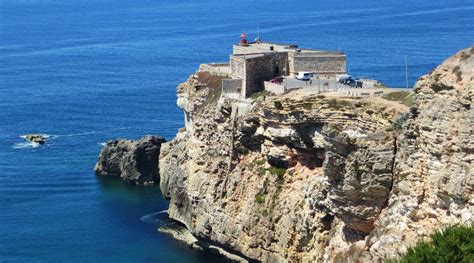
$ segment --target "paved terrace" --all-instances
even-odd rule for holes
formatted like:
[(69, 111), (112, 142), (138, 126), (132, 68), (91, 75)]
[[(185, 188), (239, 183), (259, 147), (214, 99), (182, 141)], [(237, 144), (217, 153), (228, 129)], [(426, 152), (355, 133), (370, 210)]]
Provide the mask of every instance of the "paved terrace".
[[(280, 83), (281, 90), (289, 90), (296, 89), (300, 88), (300, 93), (305, 93), (309, 94), (318, 93), (333, 93), (335, 92), (351, 96), (382, 96), (384, 93), (384, 89), (373, 88), (373, 82), (366, 88), (354, 88), (347, 85), (341, 84), (334, 78), (321, 77), (319, 78), (313, 78), (309, 81), (303, 81), (290, 77), (286, 77), (281, 85)], [(278, 86), (278, 84), (269, 84), (271, 85)]]
[[(335, 51), (319, 50), (313, 49), (299, 48), (298, 45), (292, 44), (280, 44), (268, 42), (253, 42), (241, 46), (243, 50), (248, 50), (244, 53), (254, 53), (277, 52), (295, 52), (299, 51), (301, 53), (340, 53), (339, 51)], [(241, 51), (241, 49), (237, 49), (237, 51)], [(238, 46), (240, 45), (235, 45)]]

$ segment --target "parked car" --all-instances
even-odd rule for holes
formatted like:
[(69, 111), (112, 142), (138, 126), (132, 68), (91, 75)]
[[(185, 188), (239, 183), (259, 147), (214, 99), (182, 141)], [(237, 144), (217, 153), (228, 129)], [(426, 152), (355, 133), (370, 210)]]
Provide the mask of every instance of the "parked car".
[(352, 76), (350, 75), (345, 74), (343, 75), (338, 75), (337, 78), (337, 82), (342, 84), (345, 81), (350, 78), (352, 78)]
[(308, 72), (298, 72), (296, 76), (295, 77), (296, 79), (305, 81), (309, 81), (311, 78), (311, 74)]
[(284, 78), (281, 76), (277, 77), (276, 77), (270, 80), (271, 83), (280, 84), (283, 82)]
[(361, 80), (353, 78), (354, 77), (350, 76), (346, 78), (341, 78), (337, 81), (341, 84), (347, 85), (351, 87), (360, 88), (362, 88), (363, 84), (363, 82)]

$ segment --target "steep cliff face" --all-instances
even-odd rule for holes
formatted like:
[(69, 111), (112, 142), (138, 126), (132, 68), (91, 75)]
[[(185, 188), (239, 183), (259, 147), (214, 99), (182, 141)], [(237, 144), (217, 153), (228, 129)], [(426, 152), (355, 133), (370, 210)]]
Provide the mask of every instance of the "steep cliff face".
[(422, 78), (415, 88), (417, 107), (411, 109), (379, 98), (348, 98), (335, 95), (310, 95), (294, 92), (278, 97), (259, 98), (253, 104), (252, 110), (241, 117), (232, 114), (231, 102), (217, 103), (219, 77), (206, 72), (198, 72), (178, 88), (178, 105), (185, 111), (186, 129), (177, 134), (175, 139), (162, 145), (160, 160), (160, 184), (163, 194), (170, 198), (169, 216), (182, 222), (198, 237), (254, 260), (269, 262), (293, 262), (377, 260), (396, 257), (409, 245), (446, 223), (471, 221), (473, 200), (472, 192), (473, 126), (472, 93), (473, 49), (468, 49), (450, 59), (429, 75)]
[(474, 85), (474, 47), (461, 51), (447, 60), (428, 75), (422, 77), (417, 83), (415, 89), (417, 108), (412, 110), (397, 141), (397, 153), (393, 173), (394, 181), (387, 208), (383, 210), (376, 227), (367, 238), (364, 247), (370, 249), (367, 253), (373, 258), (392, 258), (421, 239), (426, 238), (434, 231), (443, 226), (455, 224), (464, 224), (472, 222), (474, 199), (474, 163), (474, 109), (473, 105)]

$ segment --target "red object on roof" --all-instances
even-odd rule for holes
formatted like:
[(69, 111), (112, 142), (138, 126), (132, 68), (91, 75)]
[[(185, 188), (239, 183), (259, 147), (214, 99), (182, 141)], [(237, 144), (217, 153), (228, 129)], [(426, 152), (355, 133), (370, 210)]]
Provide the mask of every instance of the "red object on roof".
[(246, 33), (242, 33), (240, 36), (241, 40), (240, 41), (241, 44), (247, 44), (247, 37)]

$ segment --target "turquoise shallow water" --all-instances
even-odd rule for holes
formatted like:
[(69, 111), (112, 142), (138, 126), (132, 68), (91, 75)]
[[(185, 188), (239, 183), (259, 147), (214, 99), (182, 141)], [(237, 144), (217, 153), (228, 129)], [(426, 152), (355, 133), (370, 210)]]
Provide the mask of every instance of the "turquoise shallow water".
[[(114, 137), (138, 138), (146, 134), (158, 134), (170, 139), (183, 124), (182, 114), (175, 105), (175, 87), (197, 68), (200, 63), (225, 61), (242, 30), (255, 37), (258, 21), (262, 38), (277, 42), (293, 42), (305, 47), (343, 50), (347, 53), (349, 70), (353, 75), (373, 77), (393, 86), (404, 86), (404, 57), (408, 56), (410, 68), (409, 79), (411, 83), (456, 51), (474, 44), (474, 3), (470, 1), (358, 1), (233, 1), (210, 0), (198, 1), (168, 1), (82, 0), (78, 1), (28, 0), (1, 0), (0, 5), (0, 262), (216, 262), (215, 258), (198, 254), (168, 237), (156, 232), (157, 227), (167, 204), (156, 187), (132, 187), (115, 180), (97, 180), (93, 174), (93, 167), (103, 142)], [(19, 136), (30, 132), (42, 132), (52, 136), (46, 146), (33, 148)]]

